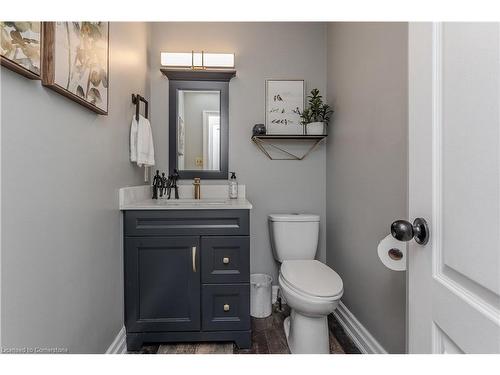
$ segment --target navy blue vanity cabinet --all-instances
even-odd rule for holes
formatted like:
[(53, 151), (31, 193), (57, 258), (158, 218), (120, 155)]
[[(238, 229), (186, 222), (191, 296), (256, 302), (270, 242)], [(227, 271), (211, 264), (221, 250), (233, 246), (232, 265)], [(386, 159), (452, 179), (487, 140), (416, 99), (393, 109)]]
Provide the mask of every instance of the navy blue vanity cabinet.
[(146, 342), (233, 341), (241, 348), (249, 348), (251, 344), (250, 317), (249, 250), (249, 210), (124, 210), (125, 321), (128, 351), (138, 350)]

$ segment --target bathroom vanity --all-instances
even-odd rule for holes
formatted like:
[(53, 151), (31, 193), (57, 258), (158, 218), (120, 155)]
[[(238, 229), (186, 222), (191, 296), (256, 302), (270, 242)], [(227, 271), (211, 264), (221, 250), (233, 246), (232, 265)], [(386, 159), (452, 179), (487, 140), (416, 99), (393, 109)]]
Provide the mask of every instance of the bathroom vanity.
[[(121, 188), (120, 195), (120, 206), (123, 213), (124, 253), (125, 324), (128, 350), (138, 350), (146, 342), (234, 341), (241, 349), (251, 347), (250, 315), (249, 252), (250, 247), (249, 226), (249, 210), (253, 207), (244, 197), (244, 186), (239, 188), (243, 193), (238, 200), (227, 200), (226, 189), (218, 199), (216, 194), (209, 194), (218, 190), (213, 186), (206, 186), (202, 192), (207, 198), (199, 200), (188, 199), (172, 200), (153, 200), (148, 197), (150, 187)], [(181, 197), (192, 191), (192, 186), (181, 186)]]

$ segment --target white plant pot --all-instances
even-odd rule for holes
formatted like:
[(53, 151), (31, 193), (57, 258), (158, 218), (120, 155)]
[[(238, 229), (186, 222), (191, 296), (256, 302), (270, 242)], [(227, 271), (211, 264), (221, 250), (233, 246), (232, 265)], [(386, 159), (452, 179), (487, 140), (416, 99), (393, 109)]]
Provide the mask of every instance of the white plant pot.
[(309, 135), (322, 135), (326, 133), (326, 128), (324, 122), (311, 122), (313, 123), (308, 123), (306, 126), (306, 134)]

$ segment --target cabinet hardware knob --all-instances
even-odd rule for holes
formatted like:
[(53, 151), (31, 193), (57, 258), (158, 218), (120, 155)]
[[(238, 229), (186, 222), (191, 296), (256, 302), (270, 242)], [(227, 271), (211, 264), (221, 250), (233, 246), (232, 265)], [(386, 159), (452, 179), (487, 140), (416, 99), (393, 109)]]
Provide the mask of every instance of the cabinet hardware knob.
[(230, 260), (229, 257), (223, 257), (223, 264), (229, 264)]
[(229, 311), (230, 309), (230, 305), (228, 304), (224, 304), (223, 309), (225, 312)]

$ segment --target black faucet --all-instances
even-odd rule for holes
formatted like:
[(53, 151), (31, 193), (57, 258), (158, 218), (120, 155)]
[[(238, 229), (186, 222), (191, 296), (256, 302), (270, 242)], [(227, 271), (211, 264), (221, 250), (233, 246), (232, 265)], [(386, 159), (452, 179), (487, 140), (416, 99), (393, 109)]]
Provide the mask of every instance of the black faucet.
[(167, 190), (167, 186), (168, 180), (166, 176), (165, 178), (165, 172), (162, 172), (161, 183), (160, 194), (160, 198), (166, 195)]
[(173, 184), (175, 195), (175, 199), (179, 199), (179, 195), (177, 181), (179, 178), (180, 177), (177, 169), (174, 169), (173, 178)]
[(161, 193), (162, 181), (158, 170), (156, 170), (156, 174), (153, 179), (152, 185), (153, 193), (152, 199), (158, 199), (158, 193), (160, 189), (160, 195)]
[(174, 169), (174, 173), (173, 174), (168, 176), (168, 180), (166, 185), (167, 189), (167, 199), (171, 199), (171, 189), (174, 188), (175, 199), (179, 199), (179, 197), (177, 181), (179, 178), (179, 174), (177, 170), (178, 169)]

